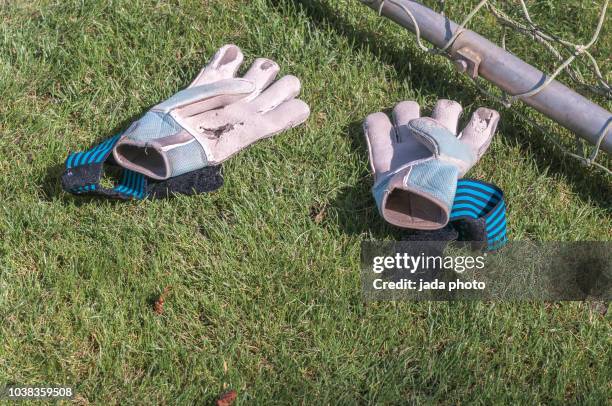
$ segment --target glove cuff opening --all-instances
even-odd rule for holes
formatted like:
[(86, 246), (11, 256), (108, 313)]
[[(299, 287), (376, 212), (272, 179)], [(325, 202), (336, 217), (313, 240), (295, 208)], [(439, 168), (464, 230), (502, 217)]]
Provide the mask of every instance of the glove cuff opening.
[(394, 188), (387, 193), (383, 201), (382, 210), (382, 214), (385, 220), (391, 224), (400, 227), (421, 230), (437, 230), (442, 228), (449, 222), (449, 211), (447, 206), (433, 197), (414, 189), (398, 188)]
[(170, 167), (166, 155), (154, 145), (146, 145), (148, 146), (137, 145), (129, 140), (125, 140), (116, 145), (113, 151), (113, 156), (118, 164), (125, 168), (142, 174), (156, 180), (163, 180), (170, 177)]
[(381, 214), (386, 221), (393, 225), (404, 228), (423, 230), (439, 230), (448, 224), (452, 204), (455, 194), (458, 171), (454, 165), (433, 160), (429, 160), (403, 169), (390, 176), (378, 184), (373, 191)]

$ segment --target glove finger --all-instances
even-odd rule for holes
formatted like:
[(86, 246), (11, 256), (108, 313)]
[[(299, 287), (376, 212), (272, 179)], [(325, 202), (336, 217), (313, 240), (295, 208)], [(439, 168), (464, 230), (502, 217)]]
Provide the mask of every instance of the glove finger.
[(460, 104), (452, 100), (440, 99), (435, 106), (431, 117), (437, 121), (445, 127), (455, 135), (457, 135), (458, 122), (463, 110)]
[(201, 70), (199, 74), (189, 87), (197, 86), (235, 77), (235, 76), (243, 61), (244, 57), (239, 47), (229, 44), (231, 45), (226, 45), (219, 49), (210, 62)]
[(306, 103), (298, 99), (294, 99), (282, 104), (265, 115), (259, 116), (258, 120), (247, 127), (243, 126), (234, 126), (230, 129), (220, 136), (214, 147), (215, 164), (222, 162), (261, 139), (268, 138), (285, 130), (297, 126), (307, 120), (310, 114), (310, 108)]
[(293, 99), (279, 105), (278, 107), (262, 116), (266, 122), (270, 123), (272, 130), (271, 134), (262, 136), (265, 137), (271, 136), (284, 130), (298, 126), (307, 120), (310, 114), (310, 108), (304, 101), (297, 99)]
[(399, 144), (395, 146), (395, 155), (403, 157), (406, 162), (423, 159), (432, 155), (429, 149), (416, 139), (409, 126), (410, 121), (420, 118), (420, 105), (414, 101), (407, 101), (399, 104), (393, 109), (393, 118), (398, 138)]
[(500, 119), (500, 116), (498, 112), (494, 110), (486, 108), (479, 108), (472, 116), (470, 121), (463, 131), (460, 137), (461, 142), (468, 145), (479, 160), (488, 148), (491, 142)]
[(410, 132), (407, 126), (410, 121), (420, 117), (420, 107), (418, 103), (414, 101), (404, 101), (395, 106), (392, 113), (393, 120), (396, 128), (399, 142), (406, 142), (412, 139)]
[(391, 163), (393, 156), (393, 150), (394, 140), (396, 136), (394, 128), (388, 116), (381, 112), (369, 115), (366, 119), (363, 126), (366, 139), (368, 146), (369, 157), (371, 168), (376, 176), (389, 171), (391, 167)]
[(281, 78), (273, 84), (260, 95), (254, 99), (252, 103), (258, 112), (263, 113), (273, 110), (282, 103), (295, 98), (299, 95), (301, 88), (300, 80), (297, 77), (290, 75)]
[(153, 110), (159, 111), (167, 113), (175, 109), (181, 109), (177, 112), (182, 118), (187, 118), (206, 111), (230, 105), (249, 96), (254, 89), (254, 84), (244, 79), (234, 78), (232, 79), (226, 79), (216, 82), (214, 86), (204, 85), (189, 88), (182, 90), (163, 102), (155, 106)]
[(244, 75), (244, 79), (248, 80), (254, 83), (255, 87), (255, 91), (245, 100), (252, 100), (256, 97), (273, 82), (280, 70), (279, 64), (269, 59), (263, 58), (258, 58), (249, 69), (247, 73)]

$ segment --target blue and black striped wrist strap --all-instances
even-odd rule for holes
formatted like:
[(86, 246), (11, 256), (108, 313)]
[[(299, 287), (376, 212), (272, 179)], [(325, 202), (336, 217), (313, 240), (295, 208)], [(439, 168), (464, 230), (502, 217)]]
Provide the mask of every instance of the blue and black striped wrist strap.
[(103, 166), (109, 157), (114, 146), (120, 138), (120, 134), (106, 140), (88, 151), (71, 153), (67, 159), (65, 164), (66, 170), (62, 178), (62, 184), (65, 190), (71, 193), (80, 195), (85, 194), (101, 195), (113, 198), (124, 199), (143, 199), (145, 196), (145, 176), (135, 172), (127, 170), (122, 171), (119, 184), (112, 188), (106, 188), (100, 185), (100, 181), (103, 173)]
[(450, 222), (459, 233), (459, 240), (484, 242), (489, 251), (497, 250), (505, 245), (507, 240), (506, 206), (503, 192), (497, 186), (480, 181), (467, 179), (459, 179), (450, 218)]
[(68, 156), (65, 165), (65, 171), (61, 179), (63, 189), (70, 193), (78, 195), (95, 195), (124, 200), (150, 198), (166, 198), (173, 194), (181, 194), (190, 195), (214, 191), (223, 185), (223, 180), (220, 166), (210, 166), (163, 181), (155, 181), (139, 173), (122, 168), (119, 183), (111, 188), (103, 187), (100, 183), (104, 170), (104, 164), (115, 164), (111, 152), (121, 135), (119, 134), (106, 140), (87, 151), (72, 153)]

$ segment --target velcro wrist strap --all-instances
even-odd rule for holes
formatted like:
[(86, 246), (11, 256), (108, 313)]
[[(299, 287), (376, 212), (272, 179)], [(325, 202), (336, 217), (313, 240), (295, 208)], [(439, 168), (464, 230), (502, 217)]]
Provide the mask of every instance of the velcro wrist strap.
[(466, 241), (480, 242), (490, 251), (497, 250), (506, 244), (507, 240), (506, 206), (503, 191), (495, 185), (480, 181), (468, 179), (460, 179), (457, 184), (457, 189), (450, 218), (451, 223), (459, 233), (459, 240)]
[(507, 242), (506, 207), (502, 191), (497, 186), (476, 180), (462, 179), (458, 181), (456, 195), (451, 213), (451, 225), (440, 230), (430, 231), (412, 231), (401, 240), (414, 241), (434, 241), (443, 243), (441, 251), (446, 247), (446, 243), (457, 240), (477, 243), (476, 249), (485, 249), (489, 251), (494, 251), (503, 247)]
[(87, 151), (70, 154), (66, 161), (66, 169), (61, 178), (62, 187), (67, 192), (78, 195), (95, 195), (122, 200), (152, 198), (166, 198), (176, 193), (189, 195), (214, 191), (222, 186), (223, 180), (220, 170), (220, 166), (210, 166), (163, 181), (155, 181), (139, 173), (122, 168), (119, 183), (111, 188), (103, 187), (100, 183), (103, 173), (105, 164), (114, 164), (111, 154), (112, 149), (120, 139), (120, 134), (107, 140)]

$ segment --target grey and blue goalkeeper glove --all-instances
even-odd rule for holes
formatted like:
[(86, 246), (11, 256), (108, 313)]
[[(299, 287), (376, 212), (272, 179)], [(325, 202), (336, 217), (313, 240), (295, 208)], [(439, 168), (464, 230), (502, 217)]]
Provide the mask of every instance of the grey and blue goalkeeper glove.
[[(280, 68), (274, 61), (258, 58), (243, 77), (235, 77), (245, 57), (236, 45), (226, 45), (220, 49), (189, 86), (151, 109), (120, 134), (87, 151), (71, 154), (66, 161), (66, 170), (62, 177), (62, 185), (65, 190), (77, 194), (93, 194), (122, 199), (160, 198), (175, 194), (205, 193), (219, 188), (223, 182), (220, 172), (220, 163), (257, 141), (272, 136), (302, 123), (308, 118), (310, 111), (307, 104), (296, 98), (302, 86), (297, 78), (289, 75), (275, 81)], [(113, 187), (104, 187), (100, 182), (106, 164), (122, 166), (121, 181)]]
[(217, 165), (259, 140), (273, 136), (306, 121), (310, 113), (308, 105), (297, 98), (301, 88), (300, 82), (296, 77), (288, 75), (274, 81), (281, 68), (274, 61), (263, 58), (257, 59), (243, 77), (235, 77), (243, 59), (243, 55), (236, 45), (226, 45), (219, 50), (211, 61), (188, 87), (155, 106), (126, 130), (113, 148), (113, 157), (120, 166), (153, 179), (163, 180), (207, 167)]
[(375, 178), (373, 193), (380, 213), (387, 222), (403, 228), (422, 230), (439, 230), (449, 222), (459, 179), (478, 162), (489, 146), (499, 121), (499, 114), (493, 110), (481, 108), (476, 111), (462, 133), (457, 135), (458, 120), (463, 110), (458, 103), (447, 100), (440, 100), (435, 107), (431, 117), (420, 117), (420, 105), (411, 101), (399, 103), (393, 111), (393, 124), (384, 112), (372, 114), (365, 120), (364, 129), (369, 150), (370, 161)]

